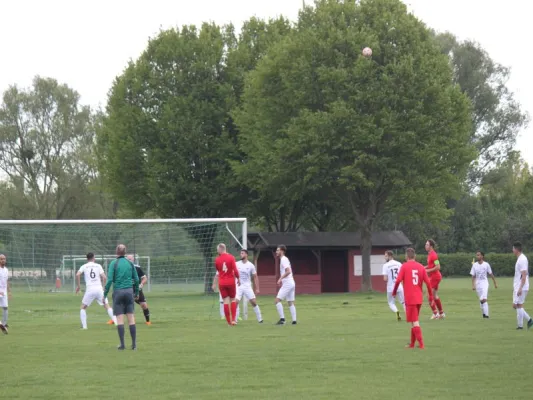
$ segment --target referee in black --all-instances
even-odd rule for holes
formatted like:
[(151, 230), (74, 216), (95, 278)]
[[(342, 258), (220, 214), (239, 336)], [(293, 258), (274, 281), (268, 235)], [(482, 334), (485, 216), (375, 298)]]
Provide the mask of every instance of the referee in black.
[(135, 264), (134, 257), (131, 253), (126, 258), (131, 262), (132, 262), (135, 267), (140, 282), (139, 287), (139, 297), (135, 299), (135, 302), (141, 306), (146, 321), (146, 325), (151, 325), (150, 318), (150, 313), (147, 302), (142, 289), (148, 278), (144, 272), (138, 264)]
[[(134, 311), (134, 298), (138, 297), (139, 293), (139, 280), (133, 264), (125, 258), (126, 250), (126, 246), (120, 243), (116, 249), (117, 258), (110, 263), (108, 271), (108, 280), (105, 287), (103, 301), (106, 298), (112, 285), (113, 285), (113, 311), (117, 318), (117, 328), (120, 341), (119, 350), (125, 350), (124, 337), (124, 313), (127, 316), (132, 343), (132, 350), (136, 350), (136, 329)], [(132, 287), (132, 279), (134, 283)]]

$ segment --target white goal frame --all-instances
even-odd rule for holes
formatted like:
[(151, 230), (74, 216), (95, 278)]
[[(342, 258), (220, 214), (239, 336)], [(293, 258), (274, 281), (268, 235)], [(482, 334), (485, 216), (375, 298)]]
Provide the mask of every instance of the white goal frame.
[[(0, 226), (3, 225), (76, 225), (121, 224), (180, 224), (203, 223), (226, 223), (226, 229), (239, 246), (243, 249), (247, 249), (248, 239), (248, 231), (247, 218), (175, 218), (171, 219), (88, 219), (42, 220), (0, 220)], [(242, 237), (240, 242), (228, 225), (230, 223), (240, 223), (242, 224)], [(247, 306), (243, 310), (247, 317)], [(72, 260), (73, 256), (69, 256), (69, 260)], [(83, 255), (78, 258), (86, 257)], [(65, 260), (65, 256), (63, 256), (63, 261)], [(74, 283), (74, 291), (75, 289), (75, 281)]]
[[(63, 255), (61, 273), (63, 274), (62, 278), (64, 282), (64, 271), (72, 270), (73, 278), (77, 272), (77, 262), (82, 262), (83, 264), (87, 262), (86, 256), (82, 255)], [(146, 262), (141, 268), (145, 265), (146, 274), (147, 278), (147, 292), (151, 292), (150, 265), (150, 256), (141, 256), (135, 253), (134, 255), (135, 260), (145, 260)], [(108, 268), (110, 261), (114, 260), (118, 257), (115, 255), (95, 255), (95, 260), (103, 260), (104, 264), (103, 266), (106, 276), (108, 275)], [(77, 280), (73, 279), (73, 290), (75, 293), (76, 287), (76, 281)]]

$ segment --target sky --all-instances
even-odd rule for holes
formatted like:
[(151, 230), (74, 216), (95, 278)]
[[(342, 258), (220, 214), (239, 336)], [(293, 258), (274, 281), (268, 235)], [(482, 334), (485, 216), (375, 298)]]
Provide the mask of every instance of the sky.
[[(4, 92), (9, 85), (16, 84), (21, 87), (29, 87), (34, 76), (52, 77), (80, 92), (82, 103), (104, 108), (109, 90), (115, 77), (120, 75), (129, 60), (135, 60), (146, 47), (148, 39), (157, 35), (159, 30), (189, 24), (199, 24), (205, 20), (223, 24), (231, 22), (237, 27), (252, 16), (267, 18), (282, 15), (294, 21), (302, 4), (302, 0), (154, 0), (150, 2), (135, 0), (46, 0), (0, 0), (0, 93)], [(533, 117), (533, 74), (530, 67), (533, 57), (529, 51), (524, 51), (527, 37), (531, 32), (533, 4), (525, 0), (507, 0), (503, 2), (492, 0), (404, 0), (412, 13), (437, 31), (450, 31), (460, 38), (474, 40), (480, 43), (495, 61), (511, 68), (511, 78), (508, 85), (524, 109)], [(517, 147), (528, 164), (533, 165), (533, 123), (518, 136)]]

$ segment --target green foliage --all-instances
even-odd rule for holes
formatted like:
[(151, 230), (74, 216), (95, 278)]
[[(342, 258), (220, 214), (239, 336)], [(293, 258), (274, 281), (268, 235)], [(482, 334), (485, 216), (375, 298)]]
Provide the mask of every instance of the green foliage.
[[(408, 13), (400, 0), (380, 0), (353, 2), (322, 0), (301, 11), (297, 31), (273, 46), (248, 76), (241, 109), (235, 113), (240, 132), (240, 147), (246, 155), (246, 163), (235, 167), (235, 173), (247, 182), (252, 190), (281, 210), (295, 210), (304, 216), (303, 210), (326, 194), (338, 202), (363, 232), (363, 276), (369, 285), (370, 237), (377, 218), (388, 210), (413, 218), (442, 219), (446, 217), (445, 198), (457, 193), (468, 166), (475, 156), (470, 140), (471, 124), (469, 101), (454, 84), (447, 57), (441, 54), (424, 25)], [(374, 50), (372, 60), (361, 56), (361, 49), (368, 45)]]
[[(441, 266), (441, 272), (444, 277), (451, 277), (470, 276), (470, 272), (472, 265), (472, 263), (475, 259), (472, 253), (461, 253), (447, 254), (439, 253), (439, 259)], [(514, 276), (515, 269), (516, 257), (511, 253), (485, 253), (485, 260), (490, 264), (495, 276), (504, 276), (509, 277)], [(422, 254), (418, 254), (415, 260), (424, 265), (427, 265), (427, 256)], [(397, 258), (401, 262), (405, 262), (405, 256), (402, 255)]]

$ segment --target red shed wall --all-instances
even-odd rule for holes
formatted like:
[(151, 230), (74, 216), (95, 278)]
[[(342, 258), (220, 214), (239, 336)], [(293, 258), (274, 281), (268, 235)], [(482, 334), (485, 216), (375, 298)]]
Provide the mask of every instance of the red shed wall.
[[(386, 284), (383, 280), (382, 271), (382, 266), (385, 262), (384, 258), (384, 254), (387, 248), (373, 248), (371, 254), (371, 277), (372, 287), (374, 291), (382, 292), (386, 292)], [(348, 252), (349, 264), (349, 291), (353, 292), (361, 290), (362, 278), (361, 272), (362, 268), (361, 261), (361, 252), (359, 248)]]

